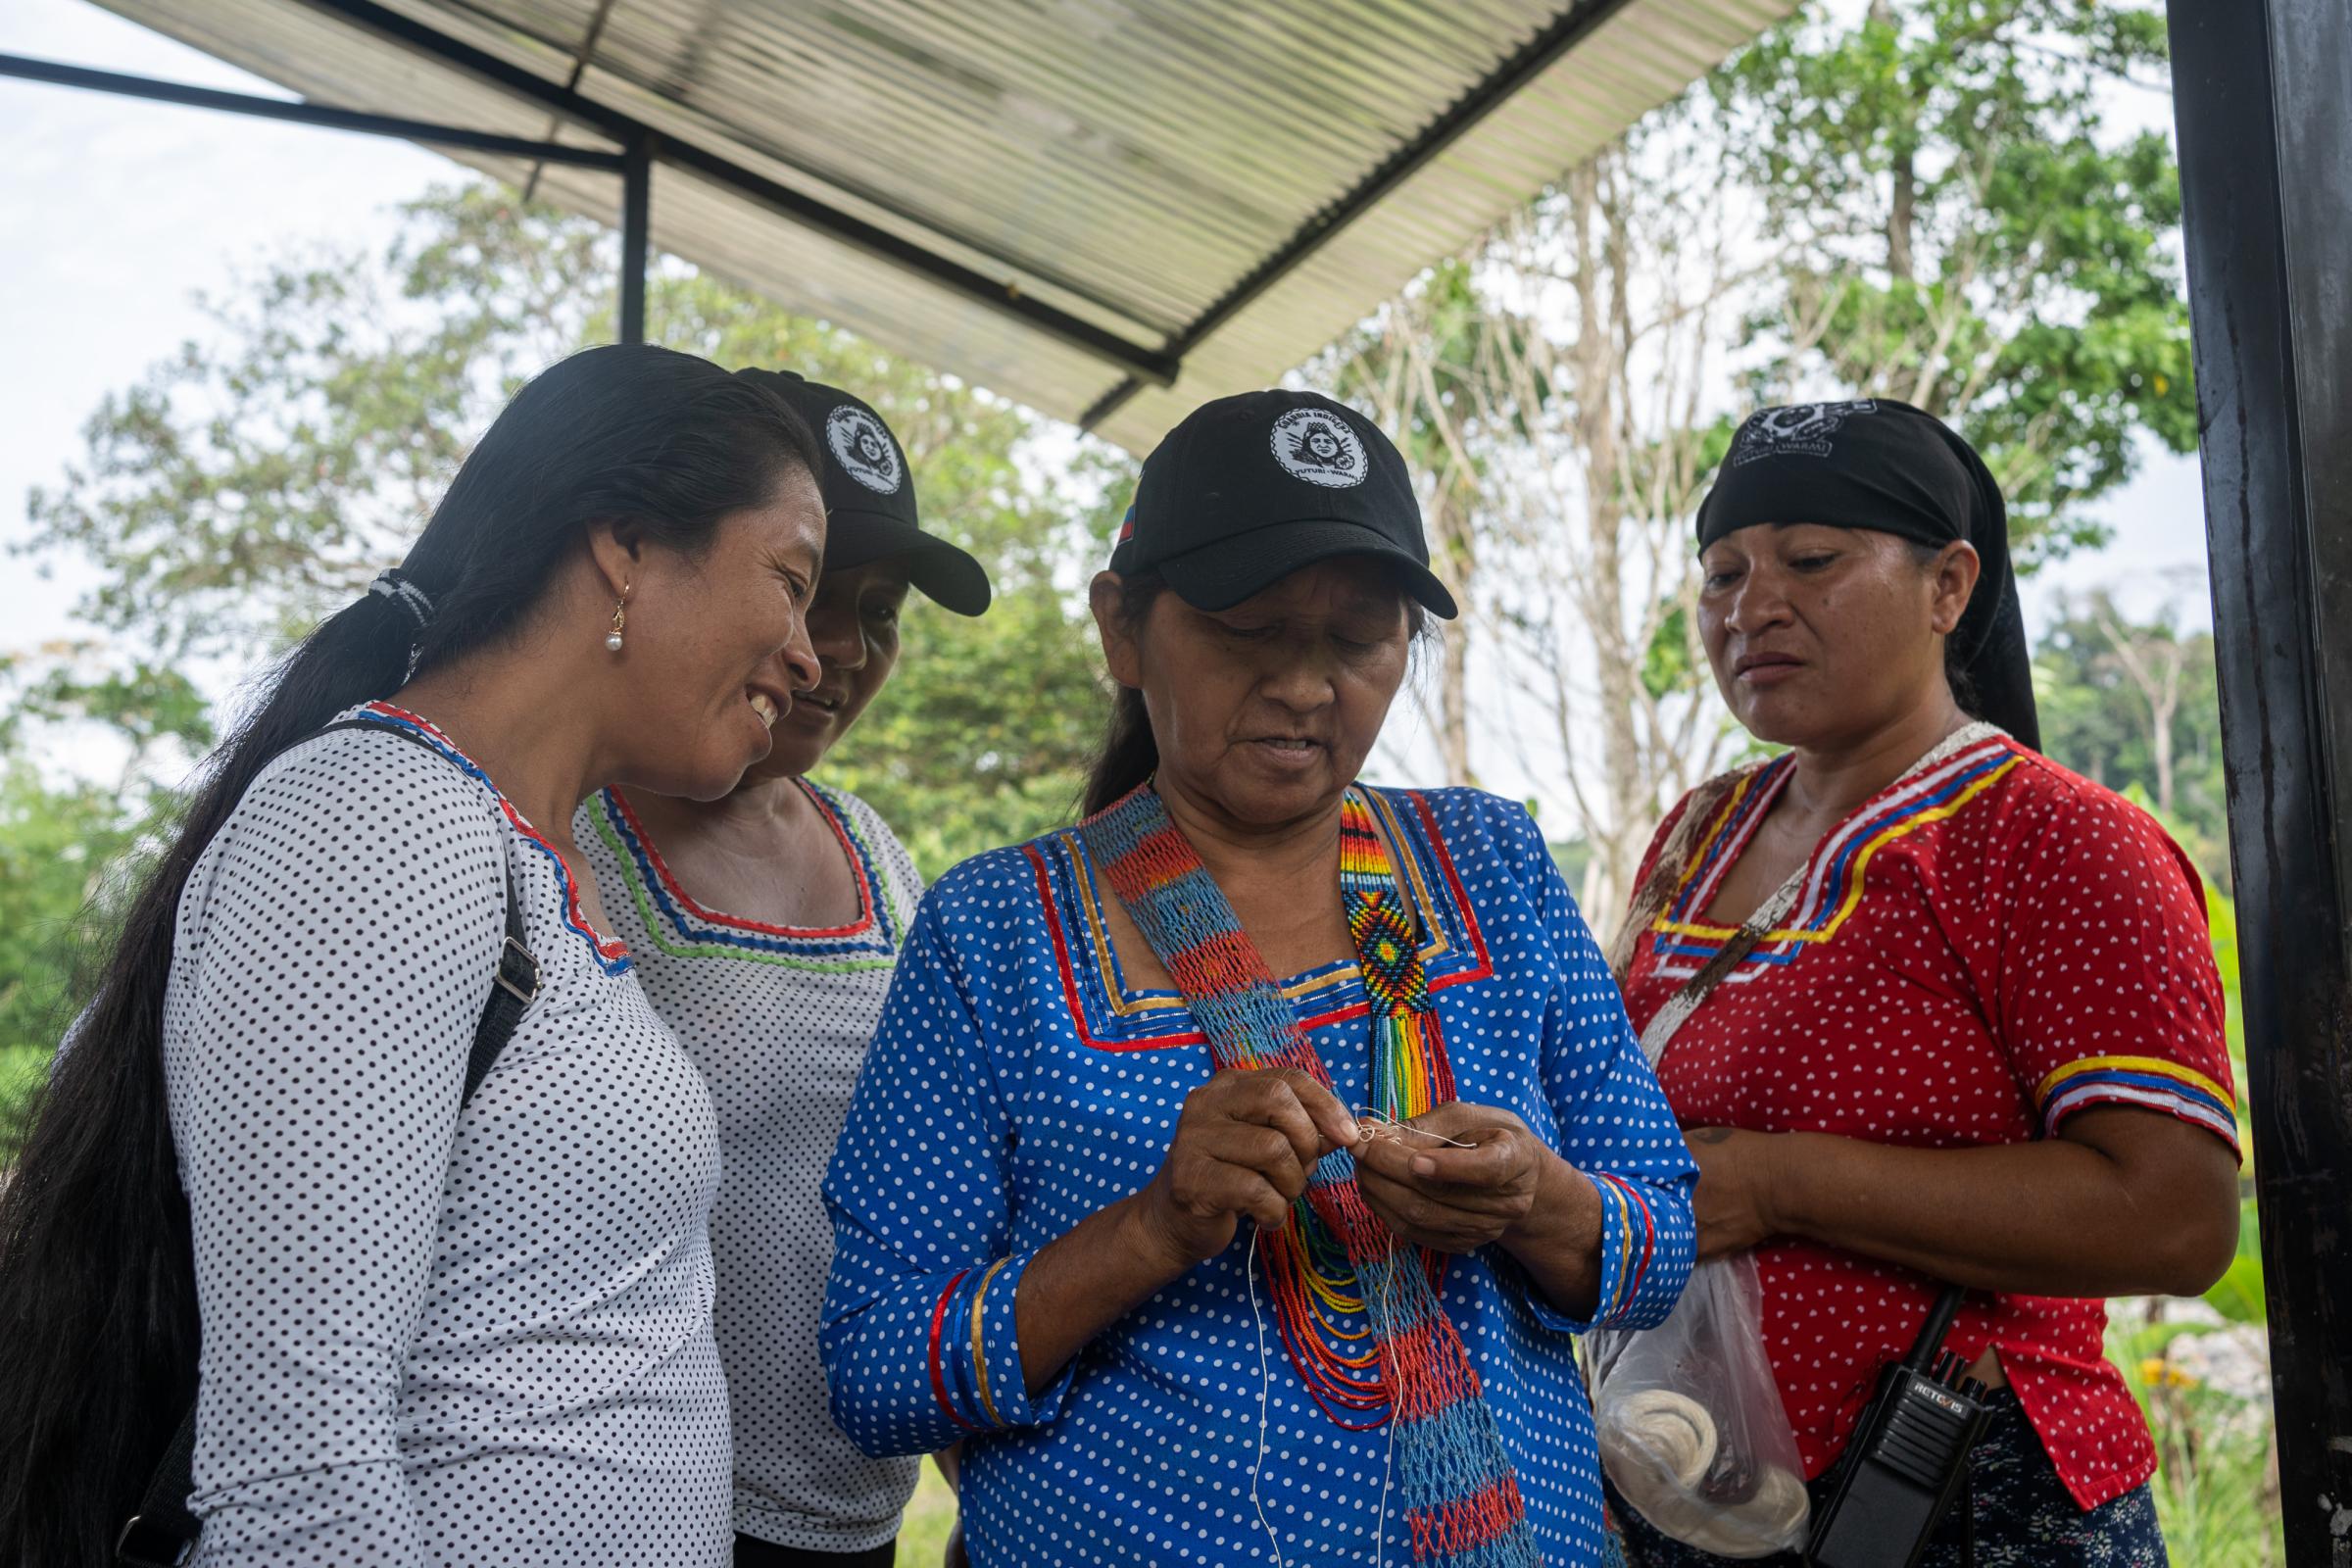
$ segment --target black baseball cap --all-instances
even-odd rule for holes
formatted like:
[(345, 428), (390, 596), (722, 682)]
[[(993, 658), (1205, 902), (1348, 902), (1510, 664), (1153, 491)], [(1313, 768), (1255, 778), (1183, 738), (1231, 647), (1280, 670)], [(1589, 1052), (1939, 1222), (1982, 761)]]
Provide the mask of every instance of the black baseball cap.
[(946, 609), (964, 615), (978, 615), (988, 608), (993, 592), (985, 569), (969, 553), (921, 529), (907, 461), (896, 437), (871, 407), (847, 391), (808, 380), (796, 372), (751, 368), (736, 372), (781, 397), (808, 423), (825, 452), (819, 482), (828, 515), (825, 566), (849, 568), (891, 558), (905, 558), (909, 583)]
[(1108, 564), (1114, 573), (1156, 572), (1189, 604), (1205, 612), (1229, 609), (1300, 568), (1334, 556), (1370, 555), (1390, 564), (1411, 597), (1443, 619), (1456, 615), (1455, 600), (1429, 569), (1429, 552), (1409, 475), (1401, 456), (1375, 424), (1352, 409), (1313, 392), (1270, 390), (1218, 398), (1194, 411), (1145, 459), (1135, 498)]

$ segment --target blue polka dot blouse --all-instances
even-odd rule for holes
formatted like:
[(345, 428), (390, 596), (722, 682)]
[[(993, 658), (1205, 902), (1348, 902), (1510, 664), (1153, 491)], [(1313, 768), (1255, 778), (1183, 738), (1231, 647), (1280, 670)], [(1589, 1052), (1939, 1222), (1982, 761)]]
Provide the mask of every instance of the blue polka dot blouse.
[[(1028, 1261), (1090, 1213), (1143, 1189), (1158, 1170), (1185, 1097), (1212, 1071), (1207, 1050), (1179, 996), (1127, 987), (1102, 923), (1103, 886), (1072, 832), (968, 860), (938, 884), (914, 920), (824, 1189), (837, 1239), (821, 1339), (835, 1420), (867, 1452), (906, 1454), (963, 1442), (966, 1540), (976, 1564), (1408, 1564), (1412, 1556), (1384, 1427), (1351, 1433), (1322, 1415), (1285, 1356), (1262, 1277), (1251, 1288), (1248, 1225), (1226, 1251), (1159, 1293), (1095, 1341), (1037, 1397), (1026, 1395), (1012, 1309)], [(1547, 1563), (1561, 1568), (1603, 1561), (1596, 1452), (1572, 1337), (1592, 1325), (1653, 1325), (1671, 1308), (1691, 1263), (1690, 1163), (1591, 934), (1526, 810), (1476, 791), (1368, 791), (1415, 907), (1460, 1100), (1509, 1108), (1596, 1184), (1603, 1200), (1599, 1308), (1591, 1323), (1555, 1311), (1508, 1257), (1492, 1249), (1449, 1260), (1444, 1301), (1477, 1365)], [(1345, 1102), (1365, 1101), (1370, 1028), (1363, 984), (1350, 960), (1283, 983)]]

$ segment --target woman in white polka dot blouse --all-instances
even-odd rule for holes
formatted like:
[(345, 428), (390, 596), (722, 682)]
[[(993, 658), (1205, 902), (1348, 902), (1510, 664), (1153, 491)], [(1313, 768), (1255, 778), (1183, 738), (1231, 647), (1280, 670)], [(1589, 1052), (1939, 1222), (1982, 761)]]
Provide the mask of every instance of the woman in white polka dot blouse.
[(922, 885), (910, 859), (887, 825), (863, 803), (807, 777), (884, 687), (899, 655), (899, 612), (911, 585), (953, 612), (977, 615), (989, 603), (987, 575), (967, 553), (921, 531), (906, 455), (873, 410), (850, 394), (783, 373), (744, 370), (795, 408), (826, 442), (822, 477), (829, 528), (823, 573), (807, 616), (820, 675), (776, 726), (774, 747), (730, 795), (707, 805), (611, 788), (582, 805), (575, 828), (649, 999), (703, 1072), (717, 1107), (723, 1175), (711, 1222), (718, 1346), (727, 1376), (733, 1425), (735, 1561), (739, 1568), (887, 1568), (919, 1460), (861, 1454), (830, 1420), (816, 1344), (817, 1315), (833, 1243), (817, 1192)]
[[(718, 1123), (703, 1080), (647, 1002), (572, 838), (580, 800), (609, 782), (691, 797), (721, 796), (771, 749), (770, 727), (817, 674), (804, 619), (825, 544), (814, 437), (771, 392), (691, 357), (645, 346), (581, 353), (524, 386), (468, 456), (407, 561), (304, 641), (220, 754), (143, 893), (0, 1202), (0, 1308), (10, 1372), (0, 1383), (0, 1562), (103, 1564), (176, 1421), (194, 1398), (191, 1509), (203, 1567), (726, 1564), (730, 1479), (726, 1395), (714, 1340), (709, 1217), (719, 1175)], [(512, 907), (538, 988), (477, 1089), (466, 1082), (476, 1032), (499, 991)]]
[[(1905, 1351), (1946, 1285), (1970, 1289), (1947, 1345), (1992, 1390), (1992, 1422), (1974, 1451), (1970, 1489), (1928, 1548), (1928, 1567), (2158, 1568), (2166, 1558), (2146, 1486), (2156, 1458), (2139, 1408), (2103, 1351), (2104, 1296), (2201, 1292), (2230, 1262), (2236, 1239), (2236, 1132), (2221, 999), (2195, 870), (2146, 812), (2038, 755), (2028, 651), (2009, 570), (2004, 502), (1984, 465), (1958, 435), (1921, 411), (1885, 401), (1765, 409), (1742, 425), (1698, 518), (1701, 636), (1725, 701), (1752, 735), (1787, 752), (1693, 791), (1659, 830), (1618, 951), (1629, 1005), (1701, 1166), (1696, 1205), (1702, 1257), (1754, 1249), (1764, 1293), (1763, 1338), (1819, 1500), (1883, 1364)], [(1687, 1568), (1718, 1560), (1667, 1540), (1627, 1509), (1627, 1554), (1636, 1564)]]
[(1478, 791), (1367, 789), (1354, 781), (1401, 682), (1420, 616), (1453, 610), (1428, 560), (1403, 463), (1374, 425), (1325, 398), (1278, 391), (1216, 401), (1190, 416), (1146, 463), (1127, 527), (1092, 596), (1119, 704), (1080, 828), (969, 860), (932, 889), (913, 924), (825, 1187), (837, 1240), (822, 1344), (837, 1420), (868, 1453), (914, 1453), (961, 1441), (965, 1539), (979, 1566), (1596, 1564), (1606, 1561), (1592, 1427), (1571, 1347), (1590, 1324), (1647, 1325), (1668, 1310), (1690, 1266), (1689, 1159), (1589, 934), (1528, 812)]

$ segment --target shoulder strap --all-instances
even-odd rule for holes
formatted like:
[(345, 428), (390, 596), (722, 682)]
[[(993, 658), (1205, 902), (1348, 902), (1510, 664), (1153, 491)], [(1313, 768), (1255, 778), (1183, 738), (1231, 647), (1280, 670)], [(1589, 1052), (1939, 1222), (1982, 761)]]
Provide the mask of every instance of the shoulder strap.
[[(136, 1510), (119, 1535), (114, 1557), (120, 1568), (172, 1568), (183, 1561), (199, 1537), (200, 1525), (186, 1506), (193, 1491), (192, 1467), (196, 1407), (191, 1399), (149, 1482)], [(540, 976), (538, 963), (528, 947), (511, 861), (505, 868), (505, 935), (490, 994), (479, 1018), (469, 1052), (461, 1099), (461, 1110), (469, 1102), (537, 995)], [(424, 738), (403, 727), (343, 719), (291, 743), (284, 751), (334, 731), (362, 729), (407, 738), (447, 762), (448, 759)]]
[[(1810, 866), (1810, 856), (1752, 912), (1734, 935), (1664, 1004), (1642, 1033), (1641, 1044), (1653, 1069), (1678, 1030), (1716, 988), (1792, 911)], [(1941, 740), (1897, 776), (1896, 783), (1925, 771), (1962, 751), (2003, 732), (1981, 719), (1968, 724)], [(1673, 858), (1678, 872), (1695, 846), (1687, 842)], [(1645, 928), (1663, 906), (1663, 898), (1641, 918)], [(1720, 797), (1709, 804), (1710, 816), (1720, 806)], [(1690, 826), (1688, 814), (1675, 837), (1682, 840), (1681, 828)], [(1735, 780), (1735, 773), (1718, 782)]]
[(1608, 944), (1603, 956), (1621, 989), (1627, 986), (1640, 939), (1664, 909), (1679, 885), (1697, 841), (1746, 770), (1738, 768), (1703, 781), (1689, 792), (1680, 818), (1653, 859), (1648, 874), (1634, 891), (1625, 916)]

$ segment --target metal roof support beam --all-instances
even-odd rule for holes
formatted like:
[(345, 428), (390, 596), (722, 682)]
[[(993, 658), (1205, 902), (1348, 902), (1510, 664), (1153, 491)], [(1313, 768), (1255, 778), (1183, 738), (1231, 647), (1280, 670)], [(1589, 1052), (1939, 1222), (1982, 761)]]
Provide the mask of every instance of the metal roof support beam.
[[(655, 162), (691, 172), (775, 213), (991, 309), (1152, 385), (1172, 385), (1180, 367), (1177, 356), (1141, 345), (1025, 294), (1015, 280), (995, 278), (692, 143), (664, 137), (654, 151)], [(370, 0), (302, 0), (310, 8), (384, 37), (556, 112), (619, 143), (657, 134), (654, 127)]]
[(364, 134), (394, 137), (433, 145), (619, 172), (624, 168), (621, 154), (413, 120), (232, 92), (11, 55), (0, 55), (1, 76)]
[(641, 345), (646, 339), (646, 291), (649, 257), (651, 174), (653, 142), (651, 135), (641, 135), (631, 140), (623, 156), (623, 194), (620, 228), (618, 342)]
[(2352, 153), (2344, 91), (2352, 79), (2352, 9), (2337, 0), (2168, 0), (2233, 868), (2257, 1199), (2260, 1206), (2284, 1544), (2290, 1568), (2342, 1568), (2345, 1509), (2352, 1506), (2352, 294), (2341, 286), (2352, 227), (2342, 183)]
[[(1368, 211), (1554, 64), (1626, 4), (1629, 0), (1582, 0), (1572, 5), (1332, 204), (1314, 215), (1281, 246), (1211, 305), (1169, 343), (1169, 352), (1180, 360), (1207, 336), (1296, 270), (1357, 216)], [(1080, 426), (1090, 430), (1116, 412), (1141, 389), (1133, 379), (1113, 389), (1081, 416)]]

